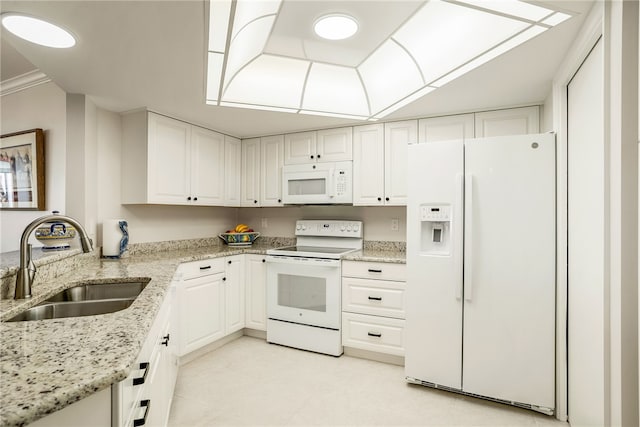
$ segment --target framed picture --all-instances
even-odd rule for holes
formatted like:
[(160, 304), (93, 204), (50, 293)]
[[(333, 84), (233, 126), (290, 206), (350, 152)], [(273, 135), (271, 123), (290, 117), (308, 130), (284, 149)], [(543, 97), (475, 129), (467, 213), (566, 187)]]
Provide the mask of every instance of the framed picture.
[(45, 210), (44, 136), (43, 129), (34, 129), (25, 131), (2, 135), (0, 137), (0, 209), (29, 210)]

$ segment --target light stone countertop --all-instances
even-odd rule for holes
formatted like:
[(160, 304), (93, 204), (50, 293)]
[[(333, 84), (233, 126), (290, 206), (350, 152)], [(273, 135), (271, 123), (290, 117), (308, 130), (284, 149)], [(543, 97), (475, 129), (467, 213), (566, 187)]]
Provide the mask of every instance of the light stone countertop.
[[(244, 253), (264, 254), (268, 248), (279, 246), (275, 241), (265, 245), (257, 242), (253, 246), (241, 248), (214, 246), (140, 254), (117, 260), (108, 260), (90, 257), (76, 263), (70, 271), (58, 277), (36, 284), (33, 288), (33, 298), (25, 300), (4, 299), (0, 301), (0, 413), (0, 426), (18, 426), (30, 423), (126, 378), (141, 349), (168, 289), (177, 267), (180, 263)], [(3, 322), (24, 310), (41, 302), (61, 290), (85, 281), (100, 282), (115, 279), (129, 280), (137, 278), (151, 278), (150, 282), (129, 308), (118, 312), (102, 315), (39, 321)], [(376, 247), (351, 254), (344, 259), (404, 263), (404, 253), (399, 251), (380, 250)]]

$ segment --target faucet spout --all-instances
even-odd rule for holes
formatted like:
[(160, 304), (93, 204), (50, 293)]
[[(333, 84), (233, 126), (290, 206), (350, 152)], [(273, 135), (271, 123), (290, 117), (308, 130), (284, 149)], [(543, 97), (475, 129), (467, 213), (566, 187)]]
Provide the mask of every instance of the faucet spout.
[(65, 222), (73, 225), (79, 234), (82, 250), (86, 253), (93, 250), (93, 243), (83, 226), (74, 218), (62, 215), (53, 214), (44, 216), (36, 219), (26, 226), (22, 234), (20, 244), (20, 266), (18, 271), (16, 280), (15, 299), (31, 298), (31, 289), (36, 273), (36, 268), (32, 261), (31, 246), (28, 242), (30, 235), (37, 227), (46, 222)]

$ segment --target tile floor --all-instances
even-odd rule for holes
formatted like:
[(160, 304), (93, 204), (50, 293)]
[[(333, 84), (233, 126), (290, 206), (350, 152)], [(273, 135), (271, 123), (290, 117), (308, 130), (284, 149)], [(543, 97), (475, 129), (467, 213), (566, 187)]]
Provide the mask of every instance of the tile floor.
[(268, 344), (263, 340), (245, 336), (201, 357), (180, 368), (169, 421), (170, 427), (195, 426), (273, 426), (277, 425), (308, 426), (324, 425), (383, 426), (411, 425), (416, 426), (545, 426), (568, 427), (567, 423), (560, 422), (550, 417), (530, 411), (406, 383), (402, 367), (345, 356), (338, 358)]

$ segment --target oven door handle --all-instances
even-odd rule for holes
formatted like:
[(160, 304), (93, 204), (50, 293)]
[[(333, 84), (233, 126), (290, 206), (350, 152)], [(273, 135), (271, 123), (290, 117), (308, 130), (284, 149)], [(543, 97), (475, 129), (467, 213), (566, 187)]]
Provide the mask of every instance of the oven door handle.
[(283, 256), (277, 255), (279, 256), (268, 255), (266, 258), (266, 262), (276, 264), (299, 265), (306, 265), (320, 267), (339, 267), (342, 261), (335, 259), (327, 259), (313, 258), (301, 257)]

